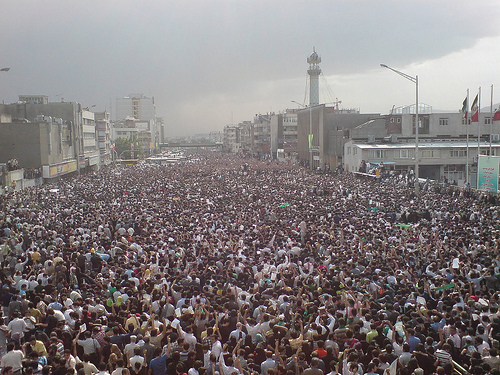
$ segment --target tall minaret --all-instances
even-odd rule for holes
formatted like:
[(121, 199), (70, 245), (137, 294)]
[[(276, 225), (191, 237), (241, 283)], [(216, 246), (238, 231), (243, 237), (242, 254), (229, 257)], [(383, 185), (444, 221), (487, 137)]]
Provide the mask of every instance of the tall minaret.
[(318, 64), (321, 63), (321, 58), (316, 52), (313, 46), (313, 52), (307, 59), (309, 66), (308, 73), (310, 77), (310, 106), (319, 105), (319, 76), (321, 73), (321, 69)]

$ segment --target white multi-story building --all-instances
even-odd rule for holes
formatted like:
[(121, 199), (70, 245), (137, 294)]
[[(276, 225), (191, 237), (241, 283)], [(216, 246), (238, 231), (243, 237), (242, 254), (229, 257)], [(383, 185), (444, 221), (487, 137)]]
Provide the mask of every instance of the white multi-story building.
[[(447, 181), (462, 184), (468, 179), (473, 187), (476, 180), (478, 154), (485, 155), (500, 156), (500, 122), (492, 122), (492, 113), (480, 113), (479, 122), (467, 124), (461, 113), (432, 113), (430, 106), (420, 106), (419, 111), (419, 132), (418, 155), (419, 177), (440, 181)], [(414, 105), (394, 111), (391, 115), (380, 116), (350, 130), (349, 140), (344, 147), (344, 165), (346, 170), (353, 172), (358, 171), (363, 161), (371, 166), (383, 164), (390, 169), (408, 172), (415, 169), (415, 124)]]
[(155, 109), (154, 98), (147, 97), (142, 94), (129, 94), (129, 96), (121, 98), (116, 98), (116, 105), (115, 120), (122, 120), (128, 117), (132, 117), (138, 120), (152, 120), (156, 117), (155, 113)]
[(240, 130), (240, 126), (236, 125), (226, 125), (224, 128), (223, 144), (224, 150), (233, 153), (237, 153), (241, 152), (241, 143)]
[(95, 113), (95, 119), (99, 151), (100, 153), (101, 164), (108, 164), (112, 161), (111, 152), (111, 145), (110, 116), (109, 112), (99, 112)]
[[(148, 131), (151, 132), (151, 142), (153, 143), (153, 147), (156, 147), (160, 141), (163, 131), (157, 124), (156, 109), (154, 99), (154, 97), (147, 97), (142, 94), (129, 94), (129, 96), (121, 98), (116, 98), (116, 105), (115, 120), (120, 121), (129, 118), (134, 118), (134, 119), (148, 122)], [(150, 144), (147, 148), (151, 148)]]
[(85, 160), (85, 166), (92, 170), (99, 168), (100, 160), (100, 153), (96, 135), (97, 132), (94, 112), (87, 110), (83, 109), (81, 112), (81, 117), (83, 144), (83, 153)]
[[(113, 143), (119, 138), (129, 139), (132, 142), (136, 142), (140, 144), (141, 152), (151, 155), (153, 147), (152, 136), (150, 129), (150, 121), (140, 121), (130, 117), (120, 121), (114, 122), (111, 127), (111, 139)], [(114, 155), (120, 158), (123, 157), (120, 155)]]

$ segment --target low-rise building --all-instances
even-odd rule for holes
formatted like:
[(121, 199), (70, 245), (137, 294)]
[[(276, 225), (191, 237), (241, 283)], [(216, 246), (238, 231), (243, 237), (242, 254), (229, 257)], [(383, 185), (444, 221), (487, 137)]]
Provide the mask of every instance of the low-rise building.
[[(477, 123), (466, 122), (461, 113), (432, 113), (432, 107), (420, 104), (419, 109), (419, 130), (418, 155), (419, 177), (439, 181), (455, 182), (459, 184), (464, 184), (468, 180), (473, 187), (477, 178), (477, 155), (483, 155), (500, 156), (500, 122), (492, 122), (492, 113), (481, 113)], [(394, 110), (391, 114), (374, 118), (350, 130), (349, 139), (344, 146), (344, 164), (347, 171), (359, 171), (360, 165), (376, 166), (383, 165), (387, 168), (406, 173), (414, 173), (416, 163), (415, 156), (416, 143), (415, 132), (415, 105)]]
[(36, 169), (43, 168), (43, 179), (51, 179), (60, 177), (77, 171), (77, 162), (75, 158), (75, 145), (72, 130), (72, 124), (58, 119), (54, 119), (48, 116), (44, 116), (43, 118), (39, 117), (38, 122), (28, 123), (0, 123), (0, 130), (2, 137), (0, 137), (0, 160), (5, 161), (16, 158), (20, 167), (24, 169)]

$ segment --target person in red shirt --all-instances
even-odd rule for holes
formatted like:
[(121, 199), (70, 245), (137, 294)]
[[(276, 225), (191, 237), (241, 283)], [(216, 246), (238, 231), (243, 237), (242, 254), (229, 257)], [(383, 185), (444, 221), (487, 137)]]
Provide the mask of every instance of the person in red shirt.
[(324, 345), (325, 344), (323, 340), (319, 340), (317, 343), (318, 348), (313, 352), (317, 353), (318, 358), (321, 359), (325, 356), (327, 355), (327, 351), (325, 350)]

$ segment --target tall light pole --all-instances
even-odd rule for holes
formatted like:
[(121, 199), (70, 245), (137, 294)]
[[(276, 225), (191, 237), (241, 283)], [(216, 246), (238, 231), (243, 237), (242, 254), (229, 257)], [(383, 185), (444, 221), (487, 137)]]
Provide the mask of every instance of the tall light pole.
[(292, 100), (291, 102), (295, 103), (303, 108), (309, 108), (309, 129), (308, 140), (309, 156), (310, 168), (313, 169), (313, 158), (312, 141), (313, 140), (309, 138), (312, 136), (312, 105), (308, 106), (297, 102), (297, 101)]
[(415, 83), (416, 91), (416, 98), (415, 121), (415, 186), (414, 184), (415, 193), (419, 193), (419, 157), (418, 153), (419, 143), (419, 114), (418, 91), (418, 74), (414, 77), (397, 70), (390, 67), (385, 64), (380, 64), (381, 67), (386, 68), (396, 73), (410, 81)]

